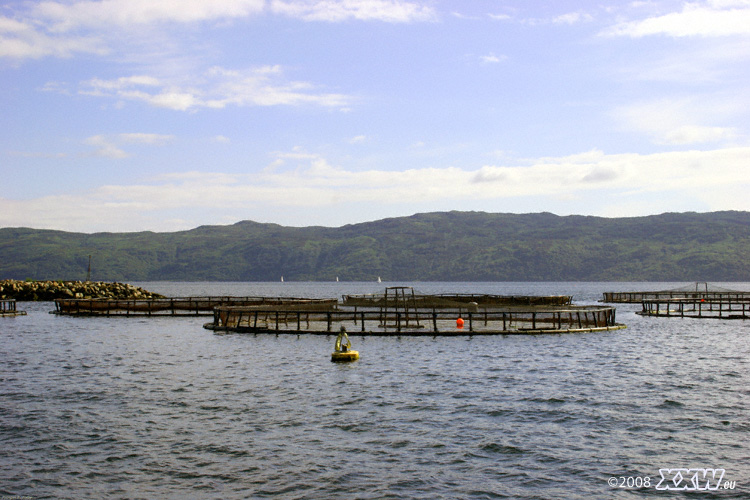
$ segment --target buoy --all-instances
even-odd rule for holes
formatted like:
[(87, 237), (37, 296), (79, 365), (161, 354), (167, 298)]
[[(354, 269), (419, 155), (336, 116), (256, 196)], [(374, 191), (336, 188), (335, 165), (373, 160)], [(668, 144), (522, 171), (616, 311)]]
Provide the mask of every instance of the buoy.
[(340, 332), (336, 339), (334, 352), (332, 354), (331, 360), (334, 362), (341, 362), (354, 361), (358, 359), (359, 355), (358, 351), (351, 350), (351, 343), (349, 339), (344, 326), (341, 326)]
[(464, 325), (464, 321), (463, 319), (459, 317), (456, 321), (456, 325), (458, 329), (462, 329)]

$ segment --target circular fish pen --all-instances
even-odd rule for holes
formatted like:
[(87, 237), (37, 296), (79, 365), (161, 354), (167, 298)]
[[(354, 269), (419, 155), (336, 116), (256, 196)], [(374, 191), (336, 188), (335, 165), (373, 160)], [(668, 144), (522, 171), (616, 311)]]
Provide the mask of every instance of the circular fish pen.
[(283, 297), (252, 297), (214, 296), (212, 297), (187, 297), (148, 299), (56, 299), (54, 314), (80, 316), (211, 316), (215, 307), (223, 305), (276, 307), (291, 304), (303, 305), (314, 308), (321, 304), (328, 306), (333, 306), (337, 303), (337, 299), (314, 299)]
[(612, 292), (604, 292), (601, 302), (608, 303), (640, 303), (644, 301), (651, 301), (668, 300), (672, 301), (680, 299), (707, 300), (750, 300), (750, 292), (737, 290), (732, 290), (705, 282), (696, 282), (696, 283), (675, 289), (652, 291), (634, 291)]
[(750, 319), (750, 297), (738, 298), (715, 299), (691, 298), (654, 299), (642, 301), (642, 310), (636, 313), (640, 315), (654, 317), (669, 317), (709, 319)]
[(425, 296), (419, 297), (410, 292), (409, 287), (392, 287), (400, 290), (387, 290), (384, 298), (365, 301), (358, 298), (355, 302), (345, 297), (342, 304), (321, 304), (316, 309), (307, 304), (287, 304), (275, 306), (219, 306), (214, 309), (214, 320), (203, 327), (218, 332), (332, 335), (343, 326), (350, 335), (379, 336), (405, 335), (428, 336), (566, 333), (604, 331), (626, 328), (615, 320), (616, 309), (612, 306), (596, 305), (577, 306), (567, 303), (560, 305), (507, 305), (509, 301), (497, 300), (493, 302), (457, 301), (435, 296), (434, 301)]

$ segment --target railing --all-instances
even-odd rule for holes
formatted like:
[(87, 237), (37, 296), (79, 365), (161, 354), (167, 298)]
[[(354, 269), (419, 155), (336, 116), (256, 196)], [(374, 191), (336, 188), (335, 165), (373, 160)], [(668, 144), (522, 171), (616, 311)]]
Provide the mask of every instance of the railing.
[(13, 299), (0, 299), (0, 313), (6, 314), (13, 314), (17, 312), (16, 305), (16, 301)]
[(645, 291), (623, 292), (604, 292), (602, 302), (609, 303), (638, 303), (647, 301), (685, 299), (726, 300), (735, 300), (750, 299), (750, 292), (735, 291), (731, 292), (709, 291), (678, 291)]
[(0, 299), (0, 316), (13, 316), (26, 315), (26, 312), (17, 310), (16, 303), (16, 299)]
[(135, 315), (141, 316), (162, 315), (180, 316), (203, 315), (208, 316), (212, 314), (215, 307), (223, 305), (246, 306), (263, 306), (270, 307), (293, 303), (309, 305), (320, 303), (335, 304), (337, 299), (310, 299), (279, 297), (254, 297), (213, 296), (209, 297), (194, 297), (155, 299), (130, 299), (126, 300), (110, 299), (55, 299), (55, 313), (63, 315), (106, 315), (126, 316)]
[(267, 308), (238, 308), (222, 306), (214, 309), (214, 322), (203, 326), (216, 331), (294, 333), (310, 333), (327, 334), (337, 332), (342, 325), (350, 334), (383, 335), (403, 334), (416, 335), (445, 335), (565, 332), (623, 328), (615, 320), (615, 308), (606, 306), (572, 306), (564, 308), (521, 308), (502, 311), (462, 312), (463, 328), (457, 328), (458, 315), (451, 311), (345, 311), (341, 310), (319, 311), (302, 309), (294, 310), (282, 310)]
[(707, 299), (679, 298), (652, 300), (642, 300), (642, 309), (638, 314), (645, 316), (704, 318), (731, 319), (750, 319), (750, 297), (735, 297), (723, 299)]
[[(464, 294), (432, 294), (428, 295), (418, 294), (408, 297), (409, 303), (421, 308), (454, 308), (461, 304), (468, 306), (473, 303), (479, 306), (493, 307), (530, 305), (541, 306), (560, 306), (572, 304), (572, 296), (548, 296), (502, 295), (478, 294), (466, 293)], [(383, 294), (365, 294), (363, 295), (343, 295), (343, 305), (354, 307), (397, 307), (405, 302)]]

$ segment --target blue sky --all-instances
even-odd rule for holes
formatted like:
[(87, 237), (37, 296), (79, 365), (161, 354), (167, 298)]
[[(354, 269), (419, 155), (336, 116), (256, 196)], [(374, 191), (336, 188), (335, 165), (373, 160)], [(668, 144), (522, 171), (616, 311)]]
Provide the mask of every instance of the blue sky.
[(638, 216), (673, 211), (750, 210), (750, 0), (555, 1), (479, 0), (107, 0), (99, 1), (5, 1), (0, 10), (0, 225), (82, 231), (175, 231), (207, 224), (229, 224), (245, 219), (295, 226), (334, 226), (430, 211), (465, 210), (520, 213), (548, 211), (561, 215)]

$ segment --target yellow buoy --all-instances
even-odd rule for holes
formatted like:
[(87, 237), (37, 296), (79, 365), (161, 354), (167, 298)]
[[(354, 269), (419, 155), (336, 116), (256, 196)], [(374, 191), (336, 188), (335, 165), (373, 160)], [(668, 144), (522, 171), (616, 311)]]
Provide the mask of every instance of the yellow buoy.
[(332, 352), (332, 361), (337, 362), (343, 362), (354, 361), (359, 358), (359, 353), (355, 349), (350, 351), (338, 352)]
[(332, 354), (331, 360), (334, 362), (341, 362), (354, 361), (358, 359), (359, 355), (358, 351), (351, 350), (351, 343), (349, 339), (344, 326), (342, 326), (335, 343), (335, 350)]

